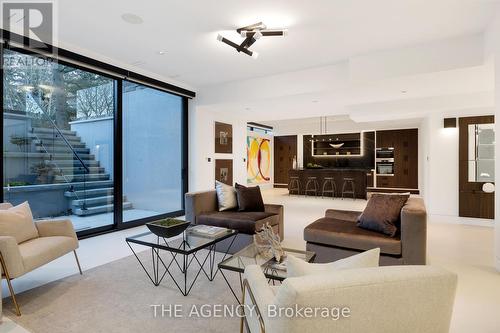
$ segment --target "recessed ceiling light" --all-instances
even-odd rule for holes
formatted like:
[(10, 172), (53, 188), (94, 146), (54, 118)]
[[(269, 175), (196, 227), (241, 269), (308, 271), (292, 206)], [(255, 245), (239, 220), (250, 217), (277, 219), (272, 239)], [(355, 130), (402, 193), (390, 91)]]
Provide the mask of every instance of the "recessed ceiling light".
[(401, 90), (401, 94), (402, 92), (403, 94), (408, 92), (406, 91), (408, 90)]
[(318, 103), (320, 101), (316, 100), (312, 100), (312, 103)]
[(131, 13), (125, 13), (121, 15), (121, 18), (126, 22), (132, 24), (141, 24), (143, 23), (143, 19), (139, 16), (135, 14)]
[(163, 50), (156, 52), (160, 55), (164, 55), (168, 52), (166, 51)]
[(252, 109), (249, 107), (245, 107), (246, 112), (247, 111), (250, 111)]

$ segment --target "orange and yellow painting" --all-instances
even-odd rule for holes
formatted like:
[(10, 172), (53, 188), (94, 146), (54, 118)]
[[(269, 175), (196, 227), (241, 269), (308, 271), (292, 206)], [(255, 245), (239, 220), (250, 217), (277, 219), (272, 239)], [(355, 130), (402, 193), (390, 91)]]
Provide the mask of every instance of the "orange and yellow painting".
[(269, 136), (263, 136), (259, 133), (249, 132), (247, 136), (247, 184), (257, 184), (270, 182), (271, 176), (271, 142)]

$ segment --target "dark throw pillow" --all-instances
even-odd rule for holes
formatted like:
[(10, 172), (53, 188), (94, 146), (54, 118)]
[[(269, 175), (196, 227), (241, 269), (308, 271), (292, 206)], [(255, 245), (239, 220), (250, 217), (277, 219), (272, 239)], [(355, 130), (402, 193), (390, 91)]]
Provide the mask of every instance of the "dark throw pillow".
[(238, 211), (257, 212), (261, 212), (265, 211), (265, 209), (261, 193), (259, 186), (252, 187), (248, 187), (238, 184), (235, 185), (238, 204)]
[(398, 223), (400, 216), (401, 209), (409, 198), (409, 194), (373, 194), (368, 202), (366, 207), (362, 214), (358, 217), (357, 224), (358, 227), (365, 229), (383, 233), (392, 237), (394, 237), (398, 230)]

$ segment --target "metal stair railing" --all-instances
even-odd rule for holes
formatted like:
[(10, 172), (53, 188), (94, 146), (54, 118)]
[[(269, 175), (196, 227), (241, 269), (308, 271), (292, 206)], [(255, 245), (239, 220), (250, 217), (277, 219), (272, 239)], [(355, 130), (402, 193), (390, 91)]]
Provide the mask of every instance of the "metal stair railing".
[[(36, 136), (44, 150), (49, 154), (49, 160), (54, 161), (53, 157), (54, 153), (55, 143), (55, 138), (60, 137), (65, 144), (70, 150), (72, 154), (80, 164), (83, 169), (83, 199), (80, 199), (72, 184), (69, 191), (73, 192), (77, 200), (83, 200), (83, 204), (81, 207), (82, 210), (87, 210), (86, 203), (86, 194), (87, 176), (90, 172), (89, 168), (83, 161), (69, 141), (62, 132), (51, 117), (45, 111), (43, 107), (37, 100), (37, 99), (31, 96), (33, 101), (37, 104), (42, 113), (50, 123), (52, 127), (53, 133), (52, 142), (53, 152), (51, 155), (48, 151), (43, 145), (43, 141), (34, 133), (34, 129), (32, 126), (32, 133)], [(64, 174), (60, 166), (59, 166), (54, 162), (52, 162), (59, 170), (67, 183), (71, 184)]]

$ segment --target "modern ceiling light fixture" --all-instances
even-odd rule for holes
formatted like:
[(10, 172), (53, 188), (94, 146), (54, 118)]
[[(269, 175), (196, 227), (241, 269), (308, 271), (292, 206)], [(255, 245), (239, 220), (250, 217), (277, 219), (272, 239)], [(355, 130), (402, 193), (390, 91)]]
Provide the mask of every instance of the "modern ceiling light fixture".
[(262, 37), (269, 36), (286, 36), (288, 31), (285, 29), (267, 29), (266, 25), (261, 22), (237, 29), (236, 28), (237, 33), (241, 35), (244, 39), (241, 45), (227, 39), (220, 34), (217, 36), (217, 40), (230, 46), (236, 49), (237, 52), (241, 52), (246, 54), (254, 58), (258, 58), (258, 53), (254, 51), (249, 50), (249, 47), (253, 45), (256, 41)]

